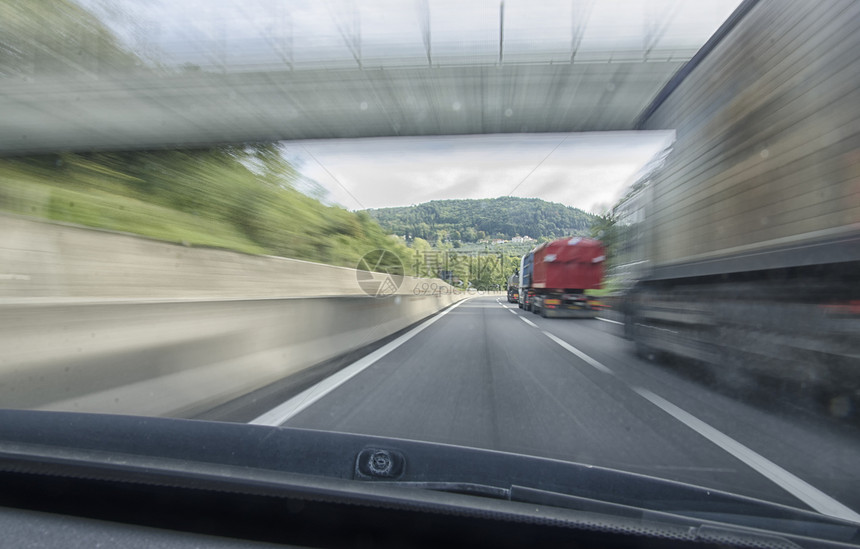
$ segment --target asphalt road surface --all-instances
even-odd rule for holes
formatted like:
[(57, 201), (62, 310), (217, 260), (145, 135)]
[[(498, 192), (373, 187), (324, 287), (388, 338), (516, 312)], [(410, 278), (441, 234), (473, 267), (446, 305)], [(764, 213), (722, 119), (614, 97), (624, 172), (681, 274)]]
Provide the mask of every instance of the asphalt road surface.
[(717, 390), (687, 371), (690, 366), (653, 363), (635, 357), (618, 324), (606, 319), (543, 319), (506, 302), (505, 297), (485, 296), (463, 301), (422, 325), (252, 420), (257, 423), (385, 436), (462, 445), (580, 462), (681, 481), (860, 520), (860, 438), (858, 428), (802, 411), (777, 395), (743, 399), (724, 390)]

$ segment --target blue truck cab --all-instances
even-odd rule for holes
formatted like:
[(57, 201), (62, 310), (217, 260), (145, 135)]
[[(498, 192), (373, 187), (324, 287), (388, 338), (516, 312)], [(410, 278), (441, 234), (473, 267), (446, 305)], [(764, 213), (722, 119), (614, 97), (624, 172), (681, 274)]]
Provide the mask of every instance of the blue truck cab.
[(532, 300), (534, 293), (532, 286), (532, 280), (534, 257), (534, 249), (521, 258), (520, 267), (519, 293), (518, 300), (518, 307), (527, 310), (531, 310)]

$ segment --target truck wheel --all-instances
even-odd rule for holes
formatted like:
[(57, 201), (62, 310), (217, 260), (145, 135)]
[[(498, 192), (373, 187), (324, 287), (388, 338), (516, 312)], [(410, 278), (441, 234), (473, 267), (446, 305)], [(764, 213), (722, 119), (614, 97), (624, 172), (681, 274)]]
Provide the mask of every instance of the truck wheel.
[(635, 347), (635, 352), (636, 356), (642, 359), (650, 361), (654, 361), (658, 359), (657, 353), (654, 349), (638, 340), (634, 340)]
[(539, 313), (541, 317), (546, 318), (548, 317), (547, 313), (545, 308), (541, 308), (543, 309), (540, 309), (540, 313)]
[(623, 333), (623, 337), (628, 340), (634, 340), (634, 318), (629, 314), (625, 314), (624, 319)]

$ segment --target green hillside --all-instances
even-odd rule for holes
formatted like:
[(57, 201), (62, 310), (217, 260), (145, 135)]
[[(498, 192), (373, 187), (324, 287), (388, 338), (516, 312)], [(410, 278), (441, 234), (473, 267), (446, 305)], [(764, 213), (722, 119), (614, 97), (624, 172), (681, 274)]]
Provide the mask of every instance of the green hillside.
[(454, 242), (469, 243), (489, 239), (510, 239), (517, 236), (528, 236), (538, 240), (573, 235), (588, 235), (589, 229), (596, 217), (579, 209), (534, 198), (502, 197), (487, 199), (437, 200), (413, 206), (366, 210), (388, 233), (435, 242)]
[(138, 234), (171, 242), (226, 248), (250, 253), (276, 255), (351, 267), (355, 267), (363, 254), (374, 249), (387, 249), (398, 255), (405, 266), (413, 265), (412, 254), (403, 243), (389, 237), (369, 215), (323, 204), (295, 189), (298, 173), (281, 157), (277, 145), (262, 144), (195, 150), (146, 151), (60, 154), (0, 159), (0, 210), (25, 215)]

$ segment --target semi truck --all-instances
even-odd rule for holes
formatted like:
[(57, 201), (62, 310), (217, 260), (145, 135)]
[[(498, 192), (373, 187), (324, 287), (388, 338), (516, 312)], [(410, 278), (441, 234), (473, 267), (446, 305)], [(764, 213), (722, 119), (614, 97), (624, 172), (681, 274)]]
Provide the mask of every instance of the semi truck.
[(587, 291), (601, 288), (606, 257), (603, 245), (597, 240), (580, 237), (568, 237), (541, 244), (524, 257), (523, 262), (531, 266), (531, 274), (526, 291), (526, 309), (545, 317), (594, 318), (601, 309), (600, 303), (588, 295)]
[[(613, 277), (631, 285), (620, 305), (627, 337), (633, 340), (638, 354), (653, 359), (660, 356), (683, 357), (684, 368), (701, 368), (707, 379), (735, 390), (808, 397), (825, 404), (831, 415), (859, 417), (860, 401), (860, 111), (857, 91), (860, 87), (860, 19), (847, 19), (834, 4), (800, 4), (802, 13), (779, 19), (784, 10), (778, 5), (759, 5), (761, 16), (744, 21), (732, 32), (746, 32), (750, 40), (728, 38), (713, 50), (650, 110), (640, 127), (647, 130), (675, 128), (675, 136), (614, 209)], [(833, 30), (825, 42), (797, 40), (791, 48), (781, 43), (812, 30), (814, 24)], [(739, 63), (728, 73), (722, 73), (727, 58), (752, 60), (753, 68)], [(719, 73), (719, 79), (699, 76)], [(815, 64), (794, 60), (815, 59)]]
[(507, 301), (510, 303), (514, 303), (518, 302), (519, 294), (519, 270), (518, 270), (508, 278), (506, 290), (507, 290)]
[(531, 284), (534, 256), (533, 250), (524, 255), (521, 259), (519, 271), (520, 273), (518, 302), (518, 307), (527, 311), (531, 309), (531, 299), (534, 294)]

